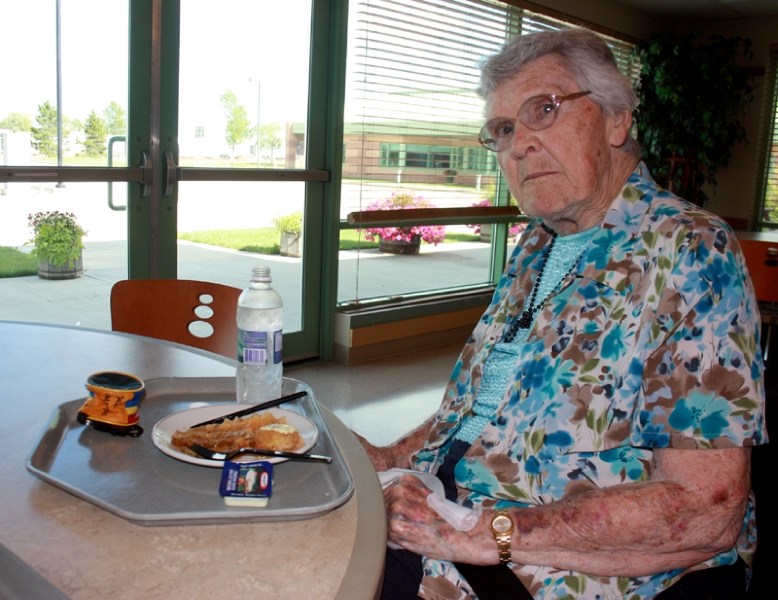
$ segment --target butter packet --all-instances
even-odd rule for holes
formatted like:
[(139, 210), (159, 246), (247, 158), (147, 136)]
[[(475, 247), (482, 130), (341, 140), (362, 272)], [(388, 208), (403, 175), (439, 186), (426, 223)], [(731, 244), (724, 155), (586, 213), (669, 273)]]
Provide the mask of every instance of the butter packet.
[(272, 494), (273, 464), (266, 461), (245, 462), (225, 461), (222, 470), (222, 474), (219, 489), (220, 494), (224, 499), (225, 504), (229, 506), (258, 507), (265, 507)]

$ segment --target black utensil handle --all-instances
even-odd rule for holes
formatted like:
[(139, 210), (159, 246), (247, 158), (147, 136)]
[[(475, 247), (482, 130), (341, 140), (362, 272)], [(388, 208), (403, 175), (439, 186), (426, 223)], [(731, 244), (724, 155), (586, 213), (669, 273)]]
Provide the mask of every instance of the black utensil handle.
[[(265, 452), (256, 452), (255, 454), (259, 455), (272, 456), (294, 460), (331, 463), (332, 458), (328, 456), (311, 454), (289, 452), (283, 451), (269, 451)], [(247, 452), (247, 454), (251, 454), (251, 452)]]
[(277, 399), (265, 402), (218, 417), (201, 422), (191, 426), (190, 428), (197, 428), (206, 425), (220, 423), (228, 419), (232, 419), (277, 406), (281, 404), (293, 401), (307, 395), (307, 391), (301, 391), (289, 395), (283, 396)]

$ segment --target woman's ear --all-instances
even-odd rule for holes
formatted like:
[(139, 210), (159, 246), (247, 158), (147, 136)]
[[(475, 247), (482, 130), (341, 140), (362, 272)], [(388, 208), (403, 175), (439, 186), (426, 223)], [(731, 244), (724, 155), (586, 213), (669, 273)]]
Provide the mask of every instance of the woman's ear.
[(610, 123), (610, 135), (609, 140), (612, 147), (621, 147), (626, 141), (630, 134), (630, 130), (632, 126), (632, 115), (629, 111), (624, 111), (611, 116), (609, 119)]

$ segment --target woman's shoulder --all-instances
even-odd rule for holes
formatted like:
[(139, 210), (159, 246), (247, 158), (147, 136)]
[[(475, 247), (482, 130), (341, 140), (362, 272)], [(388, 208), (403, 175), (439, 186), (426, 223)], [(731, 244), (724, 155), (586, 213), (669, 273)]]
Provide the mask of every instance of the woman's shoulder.
[[(648, 173), (647, 169), (642, 164), (633, 174), (626, 187), (631, 188), (632, 193), (624, 192), (622, 196), (634, 202), (638, 198), (645, 207), (643, 226), (650, 230), (663, 230), (668, 229), (689, 234), (722, 236), (734, 236), (734, 232), (723, 218), (678, 196), (672, 192), (658, 185)], [(635, 211), (627, 211), (633, 218)]]

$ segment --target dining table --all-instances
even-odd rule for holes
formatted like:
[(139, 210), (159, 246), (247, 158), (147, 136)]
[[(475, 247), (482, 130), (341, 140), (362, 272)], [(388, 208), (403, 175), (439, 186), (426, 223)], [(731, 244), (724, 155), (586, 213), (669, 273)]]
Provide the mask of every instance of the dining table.
[[(171, 342), (117, 332), (32, 322), (0, 321), (0, 409), (0, 481), (0, 598), (92, 599), (229, 598), (372, 599), (380, 594), (386, 543), (386, 521), (380, 483), (367, 455), (352, 432), (326, 406), (326, 398), (315, 397), (333, 451), (342, 463), (341, 500), (314, 513), (263, 519), (258, 507), (259, 519), (143, 520), (107, 508), (78, 490), (95, 485), (111, 488), (114, 464), (109, 456), (98, 469), (84, 465), (87, 475), (68, 472), (56, 476), (77, 481), (72, 490), (45, 478), (50, 463), (69, 450), (68, 441), (43, 447), (41, 441), (62, 425), (54, 415), (88, 397), (85, 382), (92, 373), (109, 370), (130, 373), (146, 382), (227, 381), (235, 376), (235, 360)], [(149, 448), (149, 438), (144, 438), (144, 462), (137, 480), (141, 489), (131, 490), (135, 503), (154, 496), (155, 490), (143, 489), (158, 464), (168, 473), (206, 471), (210, 468), (187, 464)], [(147, 437), (155, 423), (143, 421), (154, 401), (142, 400), (139, 414)], [(112, 434), (90, 432), (110, 455)], [(139, 447), (116, 435), (115, 445), (131, 455)], [(189, 491), (182, 485), (174, 501), (186, 504)], [(288, 463), (276, 464), (276, 479), (282, 480)], [(80, 426), (70, 423), (67, 432)]]

